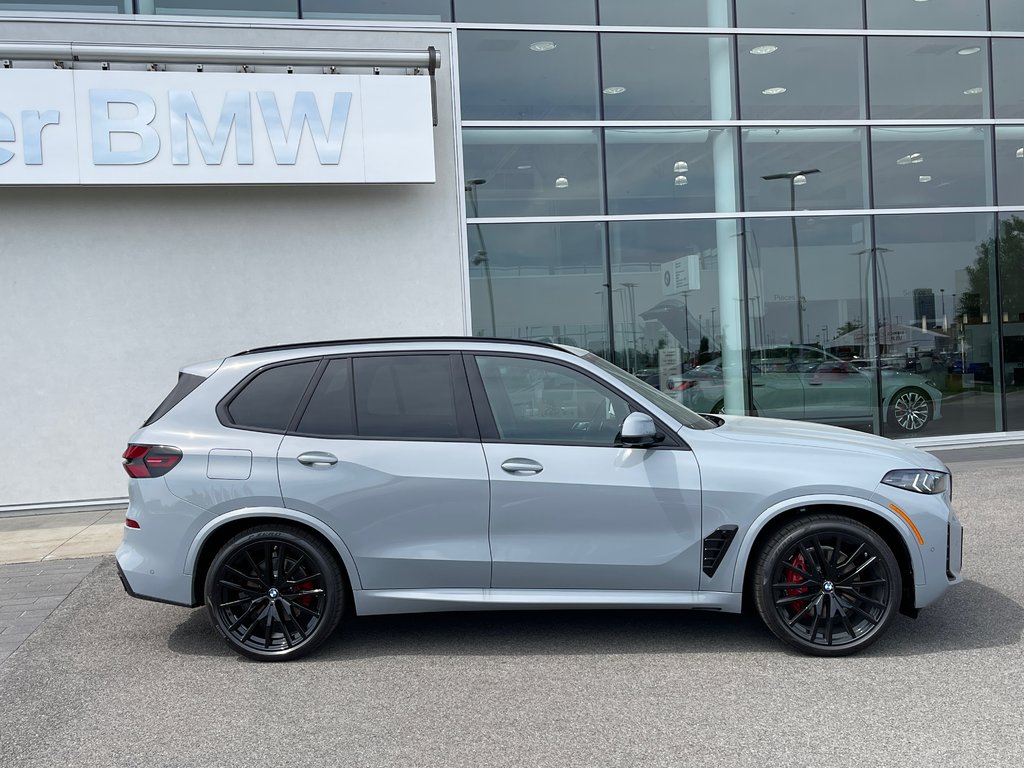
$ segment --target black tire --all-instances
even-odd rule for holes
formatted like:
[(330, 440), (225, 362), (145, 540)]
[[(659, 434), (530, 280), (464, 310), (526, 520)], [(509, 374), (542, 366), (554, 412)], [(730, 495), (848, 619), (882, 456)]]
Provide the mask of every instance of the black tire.
[(844, 656), (863, 650), (883, 634), (898, 611), (902, 592), (901, 572), (895, 556), (882, 538), (868, 527), (852, 519), (838, 515), (814, 514), (784, 526), (765, 543), (756, 561), (753, 584), (754, 599), (759, 615), (770, 630), (785, 643), (807, 654), (819, 656)]
[(888, 422), (897, 431), (904, 434), (911, 434), (919, 431), (932, 421), (933, 404), (927, 392), (919, 388), (911, 387), (899, 391), (892, 396), (888, 411)]
[(235, 652), (259, 661), (281, 661), (295, 659), (315, 651), (335, 630), (345, 611), (347, 587), (343, 574), (334, 556), (322, 542), (301, 528), (282, 525), (268, 525), (248, 530), (233, 537), (218, 551), (208, 571), (204, 592), (206, 603), (213, 625)]

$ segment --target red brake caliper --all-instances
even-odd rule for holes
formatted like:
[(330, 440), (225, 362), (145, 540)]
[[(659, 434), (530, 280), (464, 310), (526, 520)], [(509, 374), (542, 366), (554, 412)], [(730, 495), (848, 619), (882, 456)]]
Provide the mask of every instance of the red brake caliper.
[[(799, 552), (789, 561), (793, 566), (807, 572), (807, 566), (804, 557)], [(797, 583), (806, 579), (798, 573), (788, 568), (784, 581), (791, 583)], [(788, 597), (806, 594), (809, 592), (809, 588), (805, 586), (785, 590), (786, 596)], [(797, 601), (791, 604), (791, 606), (796, 614), (803, 609), (805, 605), (803, 601)]]
[[(299, 602), (306, 607), (310, 607), (313, 603), (314, 599), (314, 595), (303, 595), (298, 598)], [(310, 580), (298, 585), (300, 591), (314, 590), (315, 586)]]

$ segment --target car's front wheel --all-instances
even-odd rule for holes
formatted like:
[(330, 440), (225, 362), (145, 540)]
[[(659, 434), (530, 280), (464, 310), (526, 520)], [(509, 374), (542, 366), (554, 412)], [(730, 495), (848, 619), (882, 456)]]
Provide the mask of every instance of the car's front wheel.
[(919, 431), (931, 421), (932, 415), (932, 403), (927, 393), (917, 388), (908, 388), (898, 392), (893, 396), (889, 409), (889, 421), (899, 431), (905, 433), (911, 433)]
[(294, 659), (312, 652), (326, 640), (338, 625), (344, 609), (346, 591), (343, 577), (337, 562), (322, 542), (304, 530), (290, 526), (262, 526), (244, 532), (230, 539), (217, 553), (208, 571), (205, 587), (206, 604), (214, 626), (236, 652), (257, 660), (274, 661)]
[(809, 654), (823, 656), (842, 656), (862, 650), (880, 637), (898, 611), (902, 592), (901, 573), (894, 554), (882, 538), (867, 526), (847, 517), (820, 514), (806, 517), (784, 526), (766, 542), (756, 563), (754, 578), (754, 598), (760, 616), (771, 631), (790, 646)]

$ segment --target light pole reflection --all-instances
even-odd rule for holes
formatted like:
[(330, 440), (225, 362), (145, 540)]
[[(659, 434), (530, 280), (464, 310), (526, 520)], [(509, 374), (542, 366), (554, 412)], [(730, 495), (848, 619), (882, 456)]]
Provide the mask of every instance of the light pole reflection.
[[(489, 259), (480, 223), (474, 223), (479, 243), (479, 248), (470, 261), (473, 266), (483, 265), (488, 296), (491, 325), (491, 335), (497, 336), (494, 299)], [(477, 192), (477, 187), (486, 183), (485, 179), (475, 178), (467, 181), (465, 187), (472, 211), (474, 219), (479, 219)]]

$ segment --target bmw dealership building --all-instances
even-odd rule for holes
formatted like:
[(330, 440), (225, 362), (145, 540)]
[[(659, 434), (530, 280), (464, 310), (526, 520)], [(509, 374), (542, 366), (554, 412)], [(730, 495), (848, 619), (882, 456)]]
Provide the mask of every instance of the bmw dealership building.
[(126, 493), (119, 458), (129, 436), (172, 387), (180, 366), (274, 343), (378, 336), (483, 335), (550, 341), (585, 347), (658, 384), (697, 409), (825, 421), (932, 446), (1024, 440), (1024, 31), (1024, 4), (1017, 0), (77, 0), (0, 2), (0, 348), (2, 355), (0, 510), (117, 504)]

